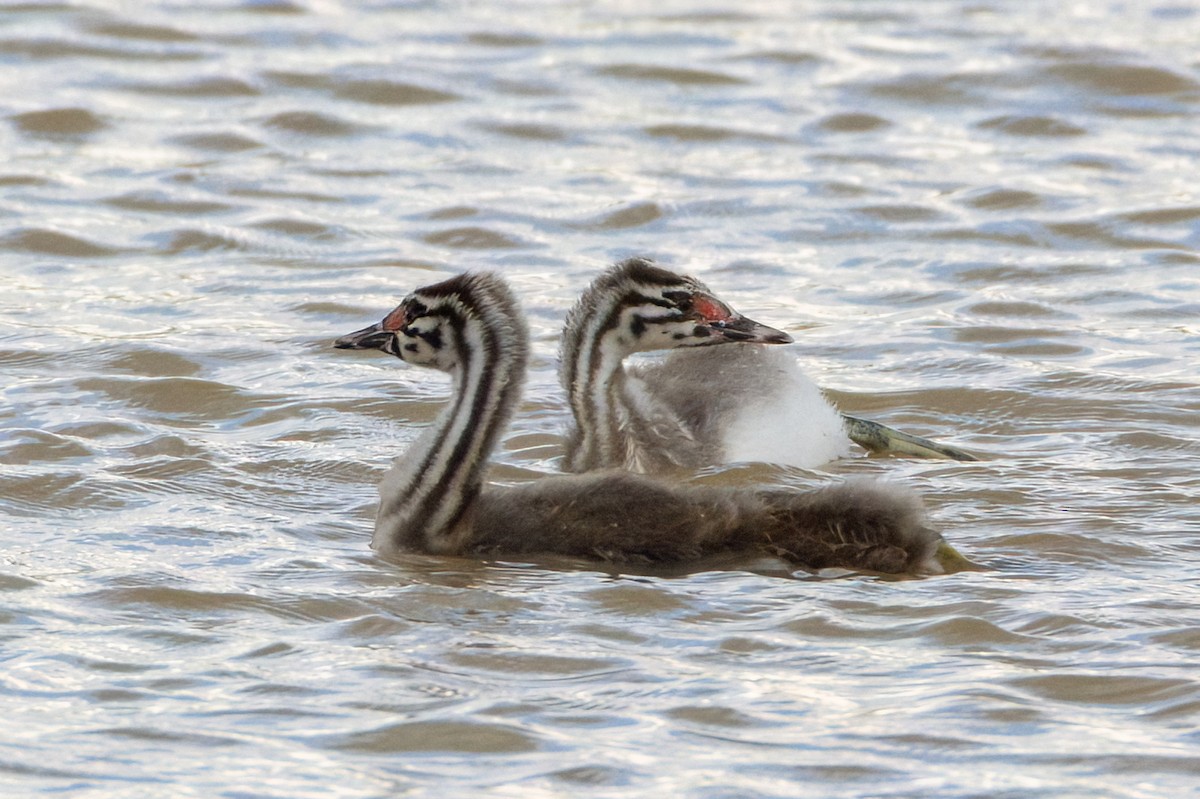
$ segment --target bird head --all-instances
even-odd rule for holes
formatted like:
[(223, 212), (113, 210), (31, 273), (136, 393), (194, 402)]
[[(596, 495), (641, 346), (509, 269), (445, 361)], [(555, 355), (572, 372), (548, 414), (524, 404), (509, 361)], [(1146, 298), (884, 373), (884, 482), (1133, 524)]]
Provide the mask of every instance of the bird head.
[(414, 291), (378, 323), (338, 338), (333, 346), (343, 349), (376, 349), (393, 355), (410, 364), (450, 372), (458, 368), (470, 354), (487, 346), (483, 340), (503, 327), (520, 339), (525, 338), (523, 320), (507, 285), (496, 275), (484, 272), (463, 274), (442, 282)]

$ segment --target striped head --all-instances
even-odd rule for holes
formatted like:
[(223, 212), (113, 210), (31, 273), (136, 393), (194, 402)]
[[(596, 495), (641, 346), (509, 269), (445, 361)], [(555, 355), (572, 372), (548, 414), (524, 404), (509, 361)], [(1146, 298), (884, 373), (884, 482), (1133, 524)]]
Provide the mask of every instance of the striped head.
[(491, 273), (467, 273), (414, 291), (378, 323), (338, 338), (333, 346), (343, 349), (377, 349), (393, 355), (410, 364), (450, 372), (460, 369), (482, 348), (484, 357), (495, 357), (498, 343), (506, 343), (523, 354), (527, 335), (523, 318), (511, 291), (501, 278)]
[(568, 314), (560, 354), (565, 369), (564, 384), (570, 386), (574, 381), (575, 364), (582, 358), (589, 361), (598, 357), (597, 347), (621, 358), (634, 353), (739, 342), (786, 344), (793, 341), (788, 334), (745, 317), (716, 296), (701, 281), (656, 266), (646, 258), (630, 258), (611, 267), (593, 282)]
[(384, 552), (411, 550), (441, 553), (461, 553), (470, 539), (473, 517), (489, 456), (510, 419), (520, 395), (528, 355), (528, 335), (520, 309), (506, 283), (494, 273), (467, 273), (413, 292), (381, 322), (338, 339), (334, 346), (346, 349), (379, 349), (412, 364), (451, 373), (454, 388), (449, 404), (402, 457), (396, 459), (380, 485), (380, 503), (372, 546)]

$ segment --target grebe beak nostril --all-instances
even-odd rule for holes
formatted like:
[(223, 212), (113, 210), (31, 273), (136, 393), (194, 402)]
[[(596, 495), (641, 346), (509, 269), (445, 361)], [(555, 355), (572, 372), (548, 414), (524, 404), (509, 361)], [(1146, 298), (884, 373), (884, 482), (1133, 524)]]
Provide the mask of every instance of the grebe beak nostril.
[(382, 349), (393, 336), (393, 332), (383, 328), (382, 323), (378, 323), (338, 338), (334, 343), (334, 347), (341, 349)]

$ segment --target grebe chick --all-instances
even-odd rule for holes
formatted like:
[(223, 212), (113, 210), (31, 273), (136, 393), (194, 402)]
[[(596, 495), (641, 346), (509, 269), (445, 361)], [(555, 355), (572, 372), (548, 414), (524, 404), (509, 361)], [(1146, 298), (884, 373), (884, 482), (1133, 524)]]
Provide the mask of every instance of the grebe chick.
[[(452, 399), (434, 422), (384, 476), (372, 547), (383, 552), (414, 551), (441, 554), (558, 554), (620, 562), (679, 563), (722, 553), (769, 554), (808, 569), (835, 567), (882, 572), (938, 573), (962, 567), (963, 560), (929, 525), (918, 497), (907, 490), (868, 482), (843, 483), (809, 491), (671, 485), (645, 476), (619, 471), (546, 478), (514, 487), (483, 487), (485, 464), (518, 401), (528, 356), (528, 334), (519, 308), (505, 281), (491, 273), (469, 273), (414, 292), (379, 323), (336, 340), (338, 348), (379, 349), (411, 364), (449, 372), (453, 385)], [(717, 335), (724, 320), (688, 320), (692, 336)], [(661, 310), (683, 319), (689, 312), (670, 304)]]
[[(735, 403), (741, 392), (717, 370), (708, 369), (702, 356), (713, 350), (728, 350), (731, 343), (790, 344), (790, 335), (740, 315), (695, 278), (663, 270), (645, 259), (633, 258), (614, 266), (596, 279), (568, 314), (560, 347), (559, 378), (567, 394), (573, 417), (566, 447), (565, 470), (578, 473), (603, 468), (622, 468), (647, 474), (675, 467), (691, 468), (725, 460), (715, 423), (732, 410), (730, 397)], [(623, 361), (634, 353), (676, 349), (700, 356), (689, 362), (695, 367), (666, 372), (663, 385), (650, 385), (637, 369), (627, 369)], [(757, 348), (745, 347), (752, 355)]]
[[(972, 460), (970, 454), (866, 420), (842, 415), (800, 369), (795, 356), (786, 350), (757, 344), (791, 342), (791, 336), (740, 316), (695, 278), (665, 270), (642, 258), (630, 258), (606, 270), (588, 287), (567, 316), (560, 352), (560, 380), (566, 390), (574, 418), (564, 462), (568, 472), (612, 467), (647, 473), (673, 467), (692, 469), (719, 463), (761, 461), (810, 468), (849, 455), (854, 441), (870, 451)], [(719, 335), (697, 338), (677, 335), (676, 320), (661, 311), (667, 304), (688, 304), (727, 314), (752, 331), (739, 337)], [(628, 355), (655, 350), (673, 350), (654, 363), (624, 364)]]

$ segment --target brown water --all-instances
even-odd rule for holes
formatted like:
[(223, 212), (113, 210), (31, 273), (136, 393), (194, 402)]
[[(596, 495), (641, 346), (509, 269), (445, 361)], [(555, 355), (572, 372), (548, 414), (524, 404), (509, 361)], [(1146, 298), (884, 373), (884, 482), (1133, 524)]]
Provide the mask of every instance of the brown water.
[[(1200, 775), (1200, 544), (1196, 362), (1200, 356), (1200, 8), (1190, 3), (893, 2), (357, 3), (263, 1), (236, 3), (25, 3), (0, 7), (0, 390), (0, 611), (4, 637), (0, 692), (0, 795), (104, 797), (678, 796), (701, 797), (1175, 797), (1195, 794)], [(468, 267), (497, 269), (514, 282), (530, 313), (537, 351), (527, 399), (497, 459), (503, 480), (554, 472), (567, 411), (553, 375), (558, 324), (576, 295), (606, 263), (637, 252), (698, 275), (753, 317), (793, 330), (809, 372), (846, 410), (991, 455), (975, 465), (856, 457), (829, 471), (883, 474), (918, 487), (947, 538), (994, 571), (920, 580), (759, 574), (735, 564), (696, 573), (617, 575), (588, 565), (375, 557), (368, 548), (375, 482), (446, 396), (446, 384), (386, 358), (332, 351), (330, 339), (376, 319), (409, 290)], [(757, 468), (728, 477), (802, 484), (819, 475)]]

